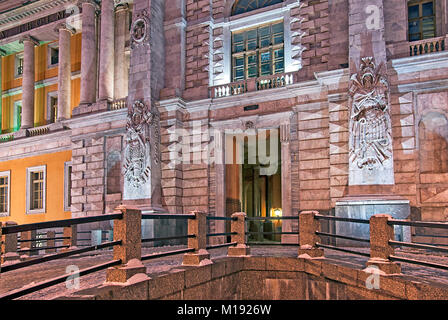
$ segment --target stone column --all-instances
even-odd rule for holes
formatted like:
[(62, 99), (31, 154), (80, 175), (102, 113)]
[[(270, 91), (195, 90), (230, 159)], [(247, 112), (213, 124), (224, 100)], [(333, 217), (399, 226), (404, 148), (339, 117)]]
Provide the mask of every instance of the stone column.
[[(290, 142), (290, 124), (282, 124), (280, 127), (281, 156), (281, 180), (282, 213), (283, 216), (291, 216), (293, 215), (291, 207), (292, 202), (291, 197), (291, 165)], [(282, 225), (282, 232), (292, 232), (292, 220), (283, 220)], [(293, 235), (282, 235), (282, 243), (297, 243), (297, 237)]]
[(195, 250), (193, 253), (186, 253), (183, 258), (183, 265), (192, 266), (196, 266), (213, 263), (209, 260), (210, 255), (206, 249), (206, 244), (207, 240), (206, 236), (207, 232), (207, 228), (206, 213), (199, 211), (194, 211), (190, 213), (195, 215), (195, 219), (188, 219), (188, 234), (196, 237), (188, 239), (188, 248), (191, 248)]
[(30, 36), (24, 36), (20, 41), (24, 46), (24, 54), (22, 84), (22, 110), (21, 129), (26, 129), (34, 127), (34, 109), (35, 87), (35, 45), (39, 45), (39, 42)]
[(96, 102), (96, 91), (97, 69), (97, 59), (96, 30), (96, 11), (98, 7), (95, 1), (91, 0), (81, 0), (82, 6), (82, 38), (81, 61), (81, 89), (80, 104), (88, 104)]
[[(2, 57), (6, 55), (6, 53), (5, 51), (0, 49), (0, 118), (1, 120), (2, 113)], [(2, 128), (1, 121), (0, 119), (0, 135), (2, 132)]]
[(390, 261), (389, 257), (394, 254), (394, 248), (389, 244), (389, 240), (394, 240), (394, 227), (388, 224), (388, 221), (393, 218), (390, 215), (382, 214), (371, 216), (370, 221), (370, 258), (366, 265), (368, 266), (375, 266), (387, 274), (397, 274), (401, 273), (401, 269), (400, 264)]
[(129, 6), (126, 2), (117, 6), (115, 12), (115, 39), (114, 52), (115, 56), (114, 79), (114, 99), (121, 99), (127, 97), (128, 91), (128, 79), (129, 77), (128, 64), (126, 60), (125, 49), (126, 40), (129, 33), (128, 28)]
[(114, 58), (114, 22), (115, 18), (114, 7), (114, 0), (102, 0), (101, 5), (101, 30), (100, 37), (99, 82), (98, 86), (99, 96), (99, 101), (112, 101), (114, 97), (114, 65), (115, 67)]
[(113, 253), (114, 259), (116, 260), (120, 259), (122, 263), (122, 266), (108, 268), (106, 271), (106, 282), (125, 282), (137, 273), (146, 273), (146, 269), (141, 262), (141, 211), (135, 207), (127, 206), (120, 206), (115, 209), (122, 212), (124, 218), (120, 219), (114, 220), (114, 233), (113, 240), (117, 241), (121, 240), (121, 245), (114, 246)]
[(246, 225), (245, 221), (246, 217), (246, 213), (242, 212), (238, 212), (231, 215), (234, 220), (231, 221), (231, 232), (237, 234), (231, 236), (231, 241), (237, 243), (236, 246), (228, 248), (228, 256), (246, 256), (250, 254), (250, 247), (246, 245)]
[(320, 226), (319, 222), (315, 219), (315, 215), (319, 213), (315, 211), (306, 211), (300, 213), (299, 218), (299, 243), (300, 247), (298, 251), (299, 258), (309, 257), (307, 258), (323, 257), (324, 255), (323, 249), (315, 247), (319, 239), (315, 232), (320, 230)]
[(75, 33), (75, 30), (66, 24), (64, 23), (55, 28), (59, 35), (59, 52), (58, 75), (58, 96), (57, 117), (57, 121), (65, 120), (70, 118), (71, 108), (71, 35)]

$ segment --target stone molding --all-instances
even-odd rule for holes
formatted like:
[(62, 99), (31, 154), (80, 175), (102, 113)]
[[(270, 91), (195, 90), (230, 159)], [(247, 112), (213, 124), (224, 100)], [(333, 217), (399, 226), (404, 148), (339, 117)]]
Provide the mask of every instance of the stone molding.
[(32, 42), (35, 46), (39, 46), (40, 44), (39, 40), (38, 40), (30, 35), (24, 35), (20, 38), (19, 43), (21, 43), (22, 44), (27, 41)]
[(76, 34), (76, 32), (77, 32), (75, 28), (67, 23), (63, 22), (64, 23), (59, 23), (54, 29), (54, 31), (58, 34), (61, 29), (69, 31), (71, 34), (72, 35)]
[(68, 4), (72, 4), (76, 3), (76, 0), (42, 0), (13, 10), (2, 14), (0, 14), (0, 27), (4, 25), (8, 25), (10, 27), (12, 23), (13, 26), (19, 23), (23, 23), (30, 17), (44, 13), (46, 15), (51, 10), (56, 9), (60, 9), (60, 7)]

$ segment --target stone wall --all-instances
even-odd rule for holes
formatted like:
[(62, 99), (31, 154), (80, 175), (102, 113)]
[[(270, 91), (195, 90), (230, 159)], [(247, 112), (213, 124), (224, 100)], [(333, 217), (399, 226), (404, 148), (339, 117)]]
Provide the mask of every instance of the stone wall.
[(116, 286), (105, 284), (99, 287), (79, 291), (70, 296), (57, 299), (96, 300), (279, 300), (434, 300), (443, 300), (448, 299), (448, 286), (434, 283), (424, 283), (415, 278), (404, 276), (379, 276), (380, 289), (367, 289), (366, 280), (371, 274), (323, 259), (288, 258), (283, 257), (239, 257), (235, 258), (217, 258), (213, 264), (199, 267), (177, 267), (168, 272), (154, 275), (149, 280), (144, 274), (139, 274), (128, 280), (127, 285)]

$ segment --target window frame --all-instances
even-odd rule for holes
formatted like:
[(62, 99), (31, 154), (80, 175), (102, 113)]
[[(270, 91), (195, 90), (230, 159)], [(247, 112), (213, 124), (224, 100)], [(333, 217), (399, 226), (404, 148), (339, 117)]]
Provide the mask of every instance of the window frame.
[[(23, 77), (24, 56), (24, 55), (23, 51), (19, 53), (16, 53), (14, 59), (14, 78), (17, 79)], [(22, 61), (21, 68), (21, 73), (19, 73), (20, 61)]]
[(1, 171), (0, 173), (0, 177), (6, 177), (8, 178), (7, 191), (7, 211), (3, 212), (0, 212), (0, 217), (5, 217), (10, 216), (10, 211), (11, 205), (10, 200), (11, 202), (11, 171), (9, 170), (5, 171)]
[[(13, 125), (11, 129), (12, 132), (15, 132), (20, 130), (22, 125), (22, 115), (23, 109), (22, 100), (17, 100), (13, 102), (13, 108), (12, 113), (13, 119), (12, 123)], [(17, 112), (18, 108), (20, 108), (20, 112), (18, 115)]]
[(48, 92), (47, 97), (47, 107), (46, 122), (47, 124), (56, 123), (57, 121), (57, 102), (56, 105), (55, 113), (54, 115), (54, 119), (51, 118), (52, 114), (52, 108), (51, 103), (52, 99), (54, 99), (58, 100), (58, 92), (57, 90), (55, 91)]
[[(243, 81), (254, 78), (267, 77), (277, 74), (286, 73), (285, 44), (285, 22), (283, 18), (275, 21), (271, 21), (267, 23), (264, 23), (244, 29), (240, 29), (231, 32), (231, 75), (231, 82), (236, 82)], [(270, 52), (270, 75), (261, 75), (262, 71), (261, 54), (266, 52)], [(270, 26), (270, 45), (262, 48), (260, 44), (261, 38), (258, 30)], [(236, 80), (235, 73), (237, 69), (235, 66), (235, 59), (242, 58), (244, 59), (244, 78)], [(283, 72), (276, 72), (275, 67), (276, 60), (275, 55), (275, 50), (283, 50)], [(244, 38), (243, 42), (244, 48), (242, 52), (234, 52), (234, 36), (238, 34), (244, 34)], [(255, 77), (249, 77), (248, 58), (254, 55), (256, 56), (257, 74)], [(257, 47), (254, 49), (248, 50), (248, 44), (247, 33), (254, 30), (257, 31), (256, 39)], [(276, 44), (274, 42), (275, 34), (272, 29), (273, 26), (281, 24), (282, 26), (283, 42)]]
[(285, 2), (285, 0), (281, 0), (275, 3), (271, 3), (263, 6), (259, 6), (256, 8), (250, 8), (246, 7), (246, 10), (243, 12), (238, 12), (237, 14), (236, 10), (239, 5), (241, 0), (236, 0), (232, 5), (230, 13), (230, 16), (236, 16), (241, 14), (245, 14), (249, 12), (250, 12), (264, 8), (275, 5)]
[[(57, 67), (59, 64), (59, 46), (57, 42), (53, 43), (52, 43), (47, 46), (47, 67), (48, 69)], [(52, 61), (52, 50), (58, 50), (58, 62), (53, 64)]]
[[(28, 167), (27, 169), (26, 184), (26, 214), (37, 214), (46, 213), (46, 179), (47, 181), (46, 172), (46, 165), (42, 165), (40, 166)], [(31, 181), (31, 175), (32, 173), (41, 172), (39, 171), (43, 171), (43, 183), (42, 204), (42, 208), (36, 209), (31, 209), (31, 197), (32, 193), (31, 186), (32, 188)]]
[[(406, 10), (407, 16), (407, 36), (409, 42), (420, 41), (437, 37), (437, 16), (436, 1), (432, 0), (411, 0), (407, 2), (407, 12)], [(434, 28), (434, 37), (423, 38), (423, 23), (422, 25), (423, 20), (431, 17), (433, 18)], [(411, 40), (411, 35), (409, 25), (412, 22), (416, 22), (417, 20), (419, 23), (419, 33), (412, 33), (412, 35), (419, 34), (420, 38), (419, 40)], [(427, 3), (433, 3), (433, 16), (423, 16), (423, 4)], [(409, 7), (414, 6), (419, 5), (419, 16), (416, 18), (409, 18)]]
[(71, 161), (69, 161), (64, 163), (64, 211), (66, 212), (70, 212), (71, 210), (71, 181), (71, 174), (72, 170), (69, 169), (73, 166)]

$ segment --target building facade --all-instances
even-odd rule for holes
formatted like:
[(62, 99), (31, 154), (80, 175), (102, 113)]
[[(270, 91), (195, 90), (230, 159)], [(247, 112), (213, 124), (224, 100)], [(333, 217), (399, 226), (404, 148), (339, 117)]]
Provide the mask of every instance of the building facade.
[[(373, 213), (391, 213), (397, 217), (415, 220), (446, 221), (448, 217), (448, 103), (447, 0), (373, 0), (368, 2), (351, 0), (108, 0), (58, 1), (37, 0), (22, 5), (14, 1), (0, 2), (0, 46), (2, 54), (0, 164), (0, 221), (33, 222), (109, 213), (120, 203), (136, 205), (147, 211), (178, 213), (201, 210), (217, 216), (228, 216), (238, 210), (251, 216), (295, 215), (304, 210), (368, 218)], [(248, 231), (276, 231), (297, 232), (297, 222), (252, 223)], [(412, 229), (412, 235), (424, 241), (447, 242), (445, 238), (429, 236)], [(280, 240), (274, 235), (254, 235), (255, 240)], [(359, 205), (355, 211), (344, 209), (346, 205)], [(283, 241), (294, 241), (294, 235), (284, 235)], [(211, 224), (213, 230), (223, 230), (223, 225)]]

